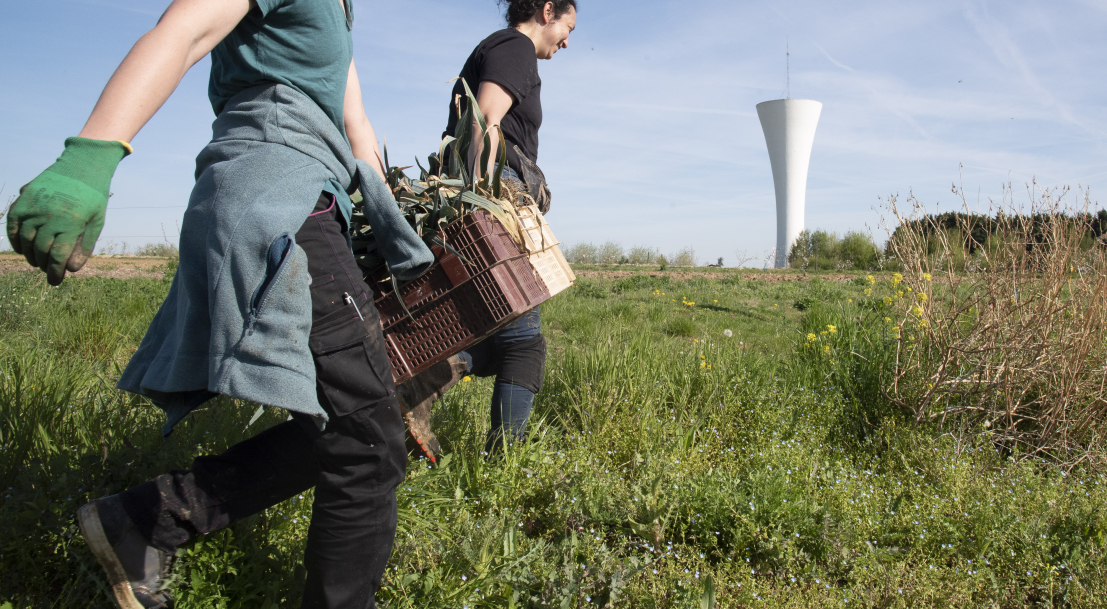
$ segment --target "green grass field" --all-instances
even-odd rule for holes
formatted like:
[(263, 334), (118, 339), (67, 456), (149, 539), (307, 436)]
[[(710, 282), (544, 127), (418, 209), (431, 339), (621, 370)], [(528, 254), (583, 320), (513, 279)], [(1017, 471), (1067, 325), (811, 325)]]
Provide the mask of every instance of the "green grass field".
[[(434, 422), (447, 456), (438, 469), (414, 461), (399, 492), (400, 530), (379, 602), (386, 607), (1080, 607), (1102, 607), (1107, 596), (1107, 478), (1099, 471), (1062, 471), (1046, 463), (1021, 460), (996, 450), (983, 428), (917, 426), (890, 409), (880, 395), (881, 361), (855, 342), (866, 277), (720, 271), (713, 273), (597, 273), (543, 306), (544, 331), (551, 342), (546, 384), (537, 401), (528, 443), (512, 447), (501, 461), (482, 457), (491, 382), (481, 378), (462, 383), (438, 406)], [(114, 389), (114, 380), (137, 345), (169, 284), (155, 279), (71, 279), (51, 290), (39, 274), (11, 273), (0, 277), (0, 607), (111, 607), (105, 579), (76, 530), (73, 514), (82, 503), (190, 463), (192, 456), (216, 452), (284, 418), (277, 410), (246, 428), (257, 406), (221, 399), (191, 416), (163, 443), (160, 412)], [(182, 548), (176, 573), (177, 607), (297, 607), (311, 497), (308, 493)]]

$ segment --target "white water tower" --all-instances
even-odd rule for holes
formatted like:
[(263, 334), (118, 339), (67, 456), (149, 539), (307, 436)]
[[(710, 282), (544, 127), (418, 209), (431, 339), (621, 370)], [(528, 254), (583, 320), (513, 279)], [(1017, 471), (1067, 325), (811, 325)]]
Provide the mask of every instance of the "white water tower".
[(804, 229), (805, 196), (810, 158), (815, 134), (823, 105), (818, 101), (799, 99), (781, 99), (759, 103), (756, 107), (763, 129), (769, 153), (775, 185), (778, 224), (777, 229), (776, 268), (783, 268), (787, 266), (788, 255), (798, 236)]

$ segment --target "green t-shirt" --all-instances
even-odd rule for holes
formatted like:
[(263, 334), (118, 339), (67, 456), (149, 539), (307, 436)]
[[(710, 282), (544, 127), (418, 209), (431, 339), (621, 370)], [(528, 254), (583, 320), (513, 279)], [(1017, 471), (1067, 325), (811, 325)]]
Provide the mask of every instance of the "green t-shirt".
[(352, 1), (341, 0), (255, 0), (258, 8), (250, 11), (228, 36), (211, 51), (212, 66), (209, 84), (209, 98), (217, 115), (222, 111), (228, 101), (243, 90), (262, 84), (277, 83), (294, 87), (313, 99), (344, 135), (343, 106), (349, 67), (352, 57), (352, 38), (350, 31), (353, 19)]

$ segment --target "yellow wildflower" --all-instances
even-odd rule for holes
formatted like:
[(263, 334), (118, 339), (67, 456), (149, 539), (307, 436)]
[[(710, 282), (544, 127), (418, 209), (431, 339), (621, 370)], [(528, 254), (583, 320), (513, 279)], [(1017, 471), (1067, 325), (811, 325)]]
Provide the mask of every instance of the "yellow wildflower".
[(461, 380), (464, 382), (469, 382), (471, 381), (471, 377), (470, 376), (466, 376)]
[(892, 298), (888, 296), (887, 296), (883, 298), (883, 302), (885, 306), (891, 306), (894, 302)]
[(832, 325), (828, 325), (827, 327), (830, 334), (836, 334), (837, 330), (836, 326)]
[(928, 298), (927, 294), (921, 292), (916, 295), (916, 297), (919, 302), (926, 302)]
[(927, 273), (923, 273), (922, 276), (923, 279), (928, 282), (932, 281), (932, 277), (931, 274)]
[(913, 315), (920, 317), (924, 314), (922, 308), (917, 305), (913, 307), (911, 311)]
[(885, 317), (884, 320), (885, 323), (891, 323), (891, 318), (887, 317)]
[(809, 333), (807, 336), (807, 341), (810, 342), (814, 342), (818, 339), (814, 333)]
[(824, 346), (824, 352), (826, 353), (830, 353), (831, 348), (829, 347), (831, 346)]
[(869, 274), (866, 278), (870, 285), (874, 285), (875, 284), (875, 280), (874, 276), (870, 275)]
[(704, 367), (706, 367), (706, 363), (705, 362), (701, 362), (701, 368)]
[(893, 276), (892, 281), (893, 286), (898, 286), (903, 280), (903, 276), (899, 273), (895, 273)]

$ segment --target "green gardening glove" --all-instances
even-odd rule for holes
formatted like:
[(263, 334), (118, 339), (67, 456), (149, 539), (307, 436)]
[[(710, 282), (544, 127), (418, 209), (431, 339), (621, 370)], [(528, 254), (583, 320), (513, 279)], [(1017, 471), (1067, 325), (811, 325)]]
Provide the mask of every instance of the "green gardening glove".
[(53, 165), (20, 190), (20, 195), (10, 209), (7, 219), (7, 233), (14, 251), (24, 255), (30, 264), (46, 272), (49, 284), (57, 286), (63, 281), (66, 271), (75, 272), (81, 269), (91, 254), (104, 224), (111, 179), (120, 161), (132, 151), (130, 145), (122, 142), (71, 137), (65, 140), (65, 150)]

